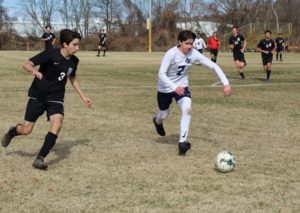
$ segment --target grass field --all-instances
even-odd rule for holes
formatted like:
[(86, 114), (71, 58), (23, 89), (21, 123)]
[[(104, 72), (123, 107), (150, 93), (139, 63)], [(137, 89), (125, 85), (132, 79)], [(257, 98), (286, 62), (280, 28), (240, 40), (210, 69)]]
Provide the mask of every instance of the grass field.
[[(272, 84), (263, 82), (265, 75), (262, 69), (260, 55), (256, 53), (247, 53), (246, 81), (239, 80), (230, 53), (220, 53), (218, 62), (231, 81), (234, 93), (228, 98), (223, 98), (222, 87), (217, 86), (218, 79), (214, 73), (202, 66), (194, 66), (190, 73), (190, 84), (193, 100), (193, 108), (189, 139), (192, 144), (192, 150), (184, 157), (177, 155), (177, 143), (180, 114), (175, 103), (171, 107), (171, 115), (165, 123), (167, 136), (159, 137), (155, 132), (152, 122), (152, 117), (157, 110), (156, 95), (157, 73), (163, 53), (108, 53), (106, 57), (95, 58), (95, 52), (79, 52), (80, 63), (78, 75), (82, 88), (93, 101), (93, 109), (86, 109), (78, 96), (68, 83), (65, 104), (65, 116), (64, 125), (56, 145), (45, 161), (50, 165), (48, 171), (34, 170), (31, 165), (42, 144), (50, 125), (43, 115), (38, 121), (32, 134), (26, 137), (18, 137), (13, 140), (9, 147), (0, 149), (0, 212), (154, 212), (160, 213), (203, 212), (248, 212), (278, 212), (287, 213), (300, 211), (300, 69), (299, 54), (289, 53), (284, 55), (284, 62), (273, 62)], [(1, 123), (0, 132), (4, 133), (9, 126), (22, 121), (27, 101), (27, 91), (33, 78), (21, 68), (23, 63), (37, 52), (0, 52)], [(213, 161), (217, 153), (224, 149), (232, 151), (237, 158), (237, 166), (234, 172), (224, 174), (215, 171)]]

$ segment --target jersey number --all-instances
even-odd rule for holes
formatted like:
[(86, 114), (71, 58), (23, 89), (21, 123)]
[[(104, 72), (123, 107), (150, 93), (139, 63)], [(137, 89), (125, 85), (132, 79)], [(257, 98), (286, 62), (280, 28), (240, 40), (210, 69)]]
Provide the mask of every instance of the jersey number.
[(178, 76), (182, 75), (183, 70), (184, 72), (185, 66), (179, 66), (178, 69), (177, 74)]
[(57, 78), (59, 79), (57, 80), (62, 81), (66, 75), (64, 72), (61, 72), (60, 75), (61, 76)]

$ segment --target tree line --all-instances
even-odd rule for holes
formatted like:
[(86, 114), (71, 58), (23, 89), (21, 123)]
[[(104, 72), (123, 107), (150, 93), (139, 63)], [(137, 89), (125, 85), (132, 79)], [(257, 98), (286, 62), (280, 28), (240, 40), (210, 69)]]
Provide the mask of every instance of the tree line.
[[(96, 39), (95, 34), (99, 28), (104, 28), (108, 34), (111, 49), (128, 50), (147, 50), (147, 35), (146, 22), (149, 15), (149, 0), (42, 0), (24, 0), (19, 2), (28, 20), (28, 17), (34, 27), (32, 30), (27, 32), (27, 37), (37, 37), (39, 32), (43, 31), (45, 25), (50, 24), (57, 21), (57, 19), (61, 19), (64, 27), (74, 29), (81, 33), (88, 43), (92, 38)], [(289, 22), (293, 24), (293, 36), (290, 41), (298, 44), (300, 40), (299, 32), (300, 26), (300, 16), (297, 15), (300, 10), (300, 0), (213, 0), (209, 1), (201, 0), (152, 0), (151, 10), (152, 22), (153, 42), (154, 50), (163, 50), (174, 44), (178, 30), (178, 23), (192, 23), (197, 26), (200, 21), (209, 21), (217, 23), (217, 31), (221, 34), (227, 32), (232, 25), (242, 26), (249, 23), (261, 22), (266, 23), (275, 23), (278, 29), (280, 24)], [(13, 21), (15, 17), (9, 17), (7, 12), (10, 8), (4, 8), (3, 4), (3, 0), (0, 0), (0, 49), (2, 49), (4, 44), (8, 38), (7, 34), (15, 32), (10, 21)], [(13, 37), (19, 38), (18, 34)], [(94, 22), (101, 23), (97, 25)]]

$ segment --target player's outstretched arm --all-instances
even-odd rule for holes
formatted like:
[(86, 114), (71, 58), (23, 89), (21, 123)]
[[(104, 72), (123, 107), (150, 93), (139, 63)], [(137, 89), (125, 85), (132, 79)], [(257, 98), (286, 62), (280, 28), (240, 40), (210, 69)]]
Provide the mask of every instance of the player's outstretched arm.
[(93, 105), (92, 104), (91, 100), (87, 97), (85, 95), (81, 89), (80, 85), (76, 77), (70, 76), (69, 78), (72, 85), (75, 91), (78, 93), (85, 105), (89, 108)]
[(30, 73), (31, 73), (37, 78), (38, 78), (40, 81), (43, 77), (42, 73), (37, 70), (34, 68), (34, 64), (30, 61), (28, 61), (23, 65), (23, 69)]

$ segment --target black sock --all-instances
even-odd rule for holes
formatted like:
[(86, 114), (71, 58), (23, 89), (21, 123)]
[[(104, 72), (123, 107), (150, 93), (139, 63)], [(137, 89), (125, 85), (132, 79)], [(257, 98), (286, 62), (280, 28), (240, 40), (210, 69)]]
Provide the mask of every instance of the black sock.
[(271, 70), (267, 70), (267, 79), (269, 79), (271, 74)]
[(280, 60), (282, 60), (282, 54), (280, 54)]
[(244, 73), (242, 72), (240, 72), (240, 76), (244, 79), (245, 79)]
[(98, 48), (98, 57), (100, 54), (100, 50)]
[(278, 62), (278, 53), (276, 53), (276, 59)]
[(102, 51), (104, 52), (103, 55), (104, 56), (105, 56), (106, 50)]
[(42, 156), (44, 158), (48, 155), (50, 151), (55, 144), (56, 143), (57, 135), (54, 134), (50, 132), (49, 131), (47, 135), (46, 135), (44, 143), (38, 155), (38, 156)]
[(10, 134), (14, 137), (20, 135), (17, 131), (17, 126), (21, 125), (23, 124), (17, 124), (15, 127), (10, 130), (9, 134)]

